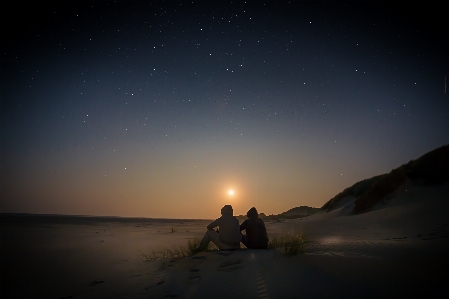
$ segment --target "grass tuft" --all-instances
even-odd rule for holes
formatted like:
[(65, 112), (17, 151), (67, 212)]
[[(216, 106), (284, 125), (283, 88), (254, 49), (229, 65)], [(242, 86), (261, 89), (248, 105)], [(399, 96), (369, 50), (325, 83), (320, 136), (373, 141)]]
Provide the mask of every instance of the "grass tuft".
[[(196, 238), (188, 240), (188, 241), (186, 246), (180, 245), (174, 245), (170, 248), (158, 249), (152, 251), (146, 255), (139, 250), (139, 251), (146, 260), (146, 261), (162, 259), (163, 258), (179, 258), (192, 256), (196, 253), (196, 249), (200, 243), (200, 239)], [(206, 251), (215, 251), (219, 249), (212, 243), (210, 243)]]
[(270, 239), (268, 245), (268, 249), (274, 249), (278, 250), (281, 254), (289, 256), (293, 256), (303, 254), (308, 243), (311, 243), (301, 234), (286, 234), (282, 235), (276, 235)]
[[(276, 235), (269, 240), (268, 249), (275, 249), (283, 255), (292, 256), (303, 254), (308, 243), (311, 243), (301, 234), (284, 234), (282, 235)], [(196, 238), (188, 241), (186, 246), (178, 245), (179, 246), (173, 245), (172, 248), (159, 249), (151, 251), (149, 254), (145, 254), (139, 250), (140, 254), (144, 257), (146, 261), (156, 260), (164, 258), (180, 258), (192, 256), (196, 254), (196, 250), (200, 243), (200, 239)], [(206, 251), (208, 252), (213, 251), (217, 251), (218, 249), (211, 241)], [(242, 244), (240, 248), (245, 248)]]

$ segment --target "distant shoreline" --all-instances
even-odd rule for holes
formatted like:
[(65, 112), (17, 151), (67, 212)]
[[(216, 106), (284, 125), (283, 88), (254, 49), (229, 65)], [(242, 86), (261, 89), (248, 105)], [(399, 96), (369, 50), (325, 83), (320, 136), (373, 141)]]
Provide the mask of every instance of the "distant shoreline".
[(184, 221), (188, 222), (203, 221), (211, 221), (211, 219), (191, 219), (169, 218), (160, 218), (138, 217), (109, 216), (81, 215), (52, 214), (43, 214), (21, 213), (0, 213), (0, 224), (4, 224), (8, 223), (12, 224), (17, 223), (44, 223), (79, 224), (95, 222), (116, 222), (123, 223), (146, 222), (159, 222), (164, 223), (176, 221)]

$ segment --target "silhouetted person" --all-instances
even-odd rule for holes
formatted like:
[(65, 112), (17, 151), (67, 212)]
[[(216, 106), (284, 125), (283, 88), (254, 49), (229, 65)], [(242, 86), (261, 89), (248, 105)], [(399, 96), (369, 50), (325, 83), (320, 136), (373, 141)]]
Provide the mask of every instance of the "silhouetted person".
[[(208, 230), (202, 239), (199, 246), (196, 251), (198, 252), (206, 250), (209, 243), (211, 241), (221, 250), (225, 249), (230, 250), (239, 249), (242, 236), (239, 229), (239, 222), (237, 218), (233, 216), (233, 210), (231, 205), (225, 205), (221, 210), (222, 216), (211, 223), (207, 227)], [(218, 226), (219, 228), (219, 232), (213, 229)]]
[(266, 230), (264, 222), (261, 218), (258, 218), (258, 213), (256, 208), (252, 207), (247, 213), (248, 219), (243, 222), (240, 226), (240, 231), (246, 230), (246, 237), (244, 234), (242, 237), (242, 242), (247, 248), (252, 249), (267, 249), (268, 245), (268, 239)]

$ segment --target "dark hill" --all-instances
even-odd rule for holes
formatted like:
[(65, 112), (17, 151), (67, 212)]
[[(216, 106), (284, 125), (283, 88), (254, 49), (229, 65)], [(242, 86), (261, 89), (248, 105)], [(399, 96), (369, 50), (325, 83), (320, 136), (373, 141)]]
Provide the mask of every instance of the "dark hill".
[(430, 185), (443, 183), (449, 181), (449, 145), (445, 145), (427, 153), (416, 160), (412, 160), (406, 164), (394, 169), (389, 173), (363, 180), (346, 189), (324, 204), (321, 210), (330, 211), (334, 209), (343, 198), (350, 196), (355, 197), (354, 213), (360, 213), (367, 212), (375, 204), (381, 200), (387, 195), (393, 192), (408, 180), (415, 184)]
[[(321, 210), (320, 208), (316, 208), (305, 206), (299, 206), (301, 207), (296, 207), (277, 215), (266, 215), (263, 213), (259, 213), (259, 218), (261, 218), (265, 220), (272, 220), (289, 219), (293, 219), (305, 217), (313, 214), (320, 211)], [(235, 216), (240, 220), (244, 220), (248, 218), (244, 215), (238, 215), (240, 216)]]
[(296, 207), (289, 210), (280, 214), (279, 216), (285, 216), (285, 218), (287, 218), (297, 216), (295, 218), (308, 216), (320, 211), (320, 208), (316, 208), (305, 206), (299, 206), (301, 207)]

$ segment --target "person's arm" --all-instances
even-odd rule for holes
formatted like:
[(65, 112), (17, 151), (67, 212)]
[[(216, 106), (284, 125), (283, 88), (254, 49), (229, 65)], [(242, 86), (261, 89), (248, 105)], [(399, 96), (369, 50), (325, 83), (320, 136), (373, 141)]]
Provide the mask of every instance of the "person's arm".
[(240, 231), (245, 230), (247, 225), (247, 220), (245, 220), (240, 226)]
[(221, 218), (219, 218), (217, 219), (211, 223), (207, 226), (207, 229), (213, 229), (218, 226), (219, 226), (219, 219)]

